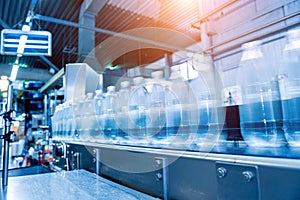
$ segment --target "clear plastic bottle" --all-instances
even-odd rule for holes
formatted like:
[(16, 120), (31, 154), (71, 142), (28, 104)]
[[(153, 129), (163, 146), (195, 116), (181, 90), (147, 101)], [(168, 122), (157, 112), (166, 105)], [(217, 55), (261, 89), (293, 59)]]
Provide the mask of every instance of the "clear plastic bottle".
[(95, 113), (95, 117), (97, 122), (98, 132), (95, 136), (97, 141), (103, 139), (104, 131), (104, 120), (102, 111), (103, 107), (103, 91), (101, 90), (96, 90), (95, 93), (94, 99)]
[[(219, 130), (218, 129), (219, 126), (216, 105), (216, 100), (212, 99), (212, 97), (208, 91), (206, 91), (201, 93), (201, 95), (197, 96), (197, 108), (191, 110), (191, 128), (196, 123), (196, 127), (192, 130), (197, 132), (196, 144), (199, 146), (207, 145), (210, 142), (216, 142), (217, 135)], [(192, 116), (195, 115), (197, 116)]]
[(58, 139), (63, 139), (63, 117), (64, 105), (63, 103), (59, 105), (57, 111), (58, 111), (57, 115), (58, 113), (57, 120), (57, 128), (58, 126), (57, 133)]
[(300, 106), (300, 51), (300, 29), (295, 29), (287, 32), (286, 39), (286, 44), (284, 48), (282, 58), (282, 62), (279, 68), (279, 82), (282, 102), (283, 118), (284, 129), (286, 138), (289, 145), (295, 147), (300, 147), (300, 112), (299, 114)]
[(72, 118), (71, 107), (71, 103), (70, 101), (66, 101), (65, 104), (64, 120), (63, 121), (65, 128), (65, 139), (69, 140), (71, 136), (71, 126), (72, 120), (71, 122)]
[(152, 138), (154, 143), (161, 143), (163, 138), (164, 140), (166, 137), (166, 123), (165, 102), (165, 88), (163, 76), (163, 72), (161, 71), (155, 71), (151, 73), (152, 80), (147, 83), (146, 87), (148, 91), (149, 103), (148, 111), (149, 109), (149, 123), (146, 124), (147, 137)]
[(70, 102), (69, 120), (69, 127), (70, 133), (69, 138), (70, 140), (74, 140), (76, 136), (75, 137), (76, 133), (76, 123), (75, 108), (78, 107), (78, 99), (75, 99)]
[(76, 123), (76, 130), (75, 139), (78, 140), (84, 140), (84, 122), (83, 118), (84, 116), (84, 110), (85, 110), (84, 106), (86, 95), (79, 97), (77, 106), (74, 110), (75, 117)]
[(96, 112), (94, 100), (93, 95), (93, 93), (87, 93), (87, 97), (86, 97), (84, 105), (83, 122), (85, 139), (89, 141), (95, 141), (95, 139), (98, 133), (98, 125), (96, 117)]
[(107, 92), (104, 96), (103, 104), (103, 109), (104, 127), (104, 134), (105, 138), (113, 142), (116, 140), (117, 134), (117, 129), (115, 121), (115, 108), (114, 110), (116, 94), (115, 91), (115, 86), (108, 86), (107, 88)]
[(166, 117), (166, 126), (167, 136), (169, 137), (176, 136), (177, 133), (181, 124), (181, 107), (180, 102), (175, 93), (168, 87), (166, 87), (165, 101)]
[(148, 91), (144, 84), (144, 78), (142, 77), (136, 77), (133, 79), (134, 85), (130, 90), (129, 107), (128, 128), (129, 136), (131, 144), (132, 143), (140, 145), (141, 144), (148, 143), (147, 138), (146, 128), (147, 120), (149, 120), (148, 112), (149, 114), (148, 105)]
[[(190, 123), (191, 115), (190, 117), (191, 112), (190, 99), (191, 98), (189, 94), (190, 90), (189, 86), (182, 76), (179, 71), (172, 71), (170, 78), (170, 87), (166, 91), (166, 99), (170, 99), (166, 103), (166, 117), (167, 125), (166, 123), (167, 130), (168, 140), (179, 148), (185, 148), (185, 146), (188, 142), (187, 141), (190, 136)], [(179, 127), (177, 126), (180, 122)]]
[(60, 135), (59, 130), (60, 132), (60, 126), (61, 118), (60, 120), (61, 112), (61, 105), (57, 105), (55, 109), (55, 111), (52, 117), (52, 138), (55, 139), (59, 139)]
[(252, 41), (241, 46), (243, 51), (240, 63), (240, 68), (239, 81), (241, 84), (243, 103), (239, 107), (241, 131), (243, 137), (245, 141), (249, 146), (268, 147), (276, 147), (284, 145), (284, 134), (282, 128), (282, 112), (278, 82), (273, 79), (276, 74), (270, 74), (266, 67), (267, 63), (261, 50), (262, 41)]
[(128, 81), (122, 81), (120, 84), (120, 89), (117, 94), (116, 99), (116, 107), (115, 105), (116, 111), (116, 124), (118, 128), (118, 137), (120, 141), (119, 140), (120, 143), (128, 141), (124, 141), (128, 139), (128, 107), (130, 92), (130, 82)]

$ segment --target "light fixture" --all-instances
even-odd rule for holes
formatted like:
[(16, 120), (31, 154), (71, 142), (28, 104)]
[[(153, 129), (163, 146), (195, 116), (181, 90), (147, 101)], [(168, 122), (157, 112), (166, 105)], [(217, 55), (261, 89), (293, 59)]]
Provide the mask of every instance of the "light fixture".
[(30, 25), (26, 24), (25, 23), (22, 27), (22, 31), (27, 32), (29, 32), (31, 30)]
[(17, 51), (17, 56), (20, 57), (21, 57), (24, 52), (25, 47), (27, 40), (28, 36), (26, 35), (21, 35), (19, 42), (19, 45)]
[(12, 68), (10, 78), (9, 77), (10, 81), (15, 81), (16, 79), (19, 67), (19, 65), (15, 64), (14, 64)]
[(0, 80), (8, 80), (8, 77), (6, 76), (1, 76)]

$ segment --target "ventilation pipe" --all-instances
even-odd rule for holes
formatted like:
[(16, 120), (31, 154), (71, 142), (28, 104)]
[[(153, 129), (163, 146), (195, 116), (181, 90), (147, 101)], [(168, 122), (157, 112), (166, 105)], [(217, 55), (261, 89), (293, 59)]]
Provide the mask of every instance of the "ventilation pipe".
[[(104, 7), (107, 2), (107, 0), (85, 0), (82, 4), (81, 6), (79, 18), (79, 24), (81, 24), (95, 29), (95, 25), (96, 17), (101, 9)], [(79, 28), (78, 37), (78, 54), (79, 54), (77, 62), (83, 62), (86, 58), (88, 55), (93, 57), (91, 53), (95, 46), (95, 31), (88, 29)], [(93, 64), (89, 63), (93, 68), (94, 68)], [(93, 58), (89, 58), (89, 60), (93, 60)]]

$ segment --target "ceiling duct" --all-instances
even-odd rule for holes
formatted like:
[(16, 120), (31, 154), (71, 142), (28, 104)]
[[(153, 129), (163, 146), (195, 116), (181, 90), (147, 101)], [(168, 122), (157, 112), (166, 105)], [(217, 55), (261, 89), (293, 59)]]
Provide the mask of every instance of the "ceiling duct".
[[(80, 24), (93, 28), (95, 28), (95, 21), (96, 17), (100, 10), (104, 7), (107, 2), (107, 0), (85, 0), (82, 4), (80, 10), (79, 20), (79, 24)], [(91, 56), (90, 53), (94, 48), (95, 46), (95, 31), (90, 29), (87, 29), (79, 28), (78, 37), (78, 54), (79, 54), (77, 62), (83, 62), (87, 55)]]

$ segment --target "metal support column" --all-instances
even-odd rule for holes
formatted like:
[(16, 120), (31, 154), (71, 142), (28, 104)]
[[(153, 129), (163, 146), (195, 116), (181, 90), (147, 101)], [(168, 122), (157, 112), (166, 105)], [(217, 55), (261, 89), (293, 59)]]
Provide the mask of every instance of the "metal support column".
[(4, 135), (4, 140), (3, 159), (3, 165), (2, 182), (2, 186), (7, 186), (8, 182), (8, 176), (9, 158), (9, 148), (10, 138), (11, 130), (10, 132), (11, 120), (11, 112), (12, 104), (13, 90), (13, 86), (10, 84), (8, 87), (7, 106), (6, 111), (8, 114), (9, 115), (5, 117), (5, 131), (3, 137)]

